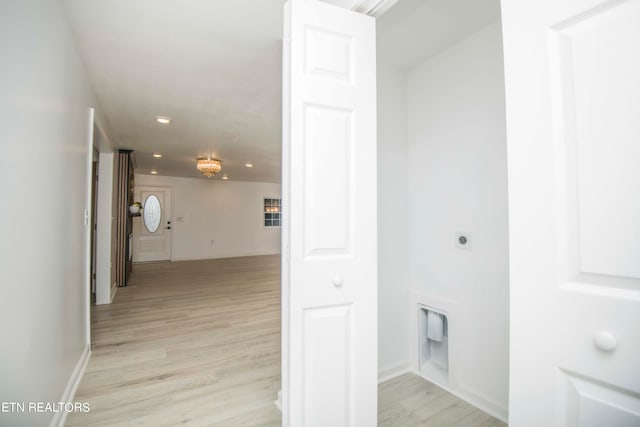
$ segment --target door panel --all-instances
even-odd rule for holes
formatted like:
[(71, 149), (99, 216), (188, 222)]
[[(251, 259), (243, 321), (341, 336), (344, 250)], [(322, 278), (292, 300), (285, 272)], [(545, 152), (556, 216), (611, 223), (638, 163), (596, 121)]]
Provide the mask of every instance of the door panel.
[(377, 407), (377, 302), (376, 193), (375, 22), (369, 17), (313, 0), (289, 0), (285, 5), (283, 128), (283, 283), (283, 422), (285, 426), (353, 426), (376, 425)]
[[(136, 187), (134, 194), (135, 200), (141, 202), (143, 207), (142, 216), (134, 218), (133, 225), (134, 243), (133, 262), (158, 261), (167, 261), (171, 259), (171, 187)], [(155, 203), (156, 197), (159, 204)]]
[(346, 110), (306, 104), (304, 112), (305, 139), (303, 148), (305, 167), (304, 178), (305, 216), (304, 244), (306, 257), (321, 256), (350, 255), (352, 220), (351, 215), (352, 207), (350, 174), (352, 170), (350, 151), (353, 142), (350, 130), (352, 126), (352, 110)]
[[(570, 237), (571, 269), (583, 274), (591, 273), (640, 279), (640, 223), (636, 215), (640, 210), (640, 198), (636, 196), (640, 173), (637, 162), (640, 157), (640, 145), (637, 140), (640, 130), (640, 123), (637, 119), (640, 94), (638, 43), (640, 39), (640, 4), (633, 2), (618, 4), (607, 2), (597, 8), (569, 19), (552, 27), (551, 40), (554, 56), (550, 76), (554, 85), (552, 93), (559, 115), (555, 117), (554, 124), (562, 133), (557, 141), (564, 146), (566, 162), (564, 173), (567, 187), (569, 220), (573, 229)], [(611, 232), (613, 224), (619, 232)]]
[[(351, 304), (330, 307), (311, 308), (304, 311), (304, 337), (305, 341), (304, 356), (304, 391), (305, 425), (320, 425), (345, 426), (350, 425), (350, 415), (352, 411), (353, 398), (352, 381), (353, 372), (351, 356), (353, 355), (353, 339), (351, 331), (352, 317)], [(326, 410), (329, 406), (333, 409), (327, 414)], [(329, 389), (334, 392), (328, 394)], [(322, 425), (317, 421), (322, 420)]]
[(563, 410), (560, 415), (560, 421), (559, 425), (568, 426), (593, 427), (609, 426), (622, 427), (634, 427), (640, 425), (640, 401), (626, 393), (599, 383), (563, 372), (560, 376), (560, 384), (559, 391), (564, 394), (565, 401), (562, 406)]
[(640, 3), (636, 1), (548, 0), (541, 2), (503, 1), (503, 16), (508, 139), (510, 240), (511, 322), (510, 424), (528, 426), (546, 425), (579, 426), (640, 426), (640, 333), (640, 194), (637, 189), (640, 178), (640, 54)]

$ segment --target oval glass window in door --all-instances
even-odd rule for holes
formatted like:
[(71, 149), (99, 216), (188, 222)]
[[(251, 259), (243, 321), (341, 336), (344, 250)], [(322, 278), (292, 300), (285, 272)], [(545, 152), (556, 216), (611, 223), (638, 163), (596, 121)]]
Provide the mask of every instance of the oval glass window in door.
[(157, 196), (152, 194), (147, 197), (144, 203), (143, 216), (144, 224), (147, 230), (151, 233), (153, 233), (157, 231), (160, 225), (162, 213), (161, 205), (159, 200)]

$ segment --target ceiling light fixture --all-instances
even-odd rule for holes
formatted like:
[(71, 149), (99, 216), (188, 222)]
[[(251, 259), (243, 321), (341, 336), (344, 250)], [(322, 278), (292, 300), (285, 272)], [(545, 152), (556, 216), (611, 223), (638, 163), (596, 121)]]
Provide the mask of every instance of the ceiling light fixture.
[(205, 177), (211, 178), (217, 173), (221, 171), (221, 161), (217, 159), (205, 158), (197, 158), (197, 170), (201, 172)]
[(223, 180), (228, 180), (229, 179), (227, 175), (225, 173), (222, 177)]
[(154, 175), (157, 175), (158, 174), (157, 170), (153, 169), (155, 170), (151, 170), (150, 173)]
[(162, 158), (162, 154), (156, 153), (155, 154), (154, 152), (153, 157), (158, 158)]
[(249, 162), (244, 165), (248, 168), (252, 168), (254, 165), (251, 163)]
[(157, 122), (161, 124), (167, 124), (171, 123), (172, 119), (170, 117), (164, 116), (155, 116), (156, 123)]

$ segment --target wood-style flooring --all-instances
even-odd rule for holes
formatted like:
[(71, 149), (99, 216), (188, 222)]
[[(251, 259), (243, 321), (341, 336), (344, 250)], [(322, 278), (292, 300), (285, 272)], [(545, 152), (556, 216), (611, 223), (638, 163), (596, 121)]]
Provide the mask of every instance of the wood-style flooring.
[(506, 427), (504, 423), (418, 376), (413, 374), (406, 374), (379, 385), (378, 396), (378, 426), (427, 427)]
[[(76, 401), (90, 403), (91, 412), (68, 414), (67, 426), (239, 426), (281, 426), (281, 416), (273, 402), (280, 387), (280, 321), (279, 256), (257, 256), (213, 260), (136, 264), (128, 287), (119, 289), (112, 305), (92, 306), (92, 356), (76, 395)], [(415, 375), (408, 374), (379, 385), (379, 426), (504, 426), (500, 422)]]

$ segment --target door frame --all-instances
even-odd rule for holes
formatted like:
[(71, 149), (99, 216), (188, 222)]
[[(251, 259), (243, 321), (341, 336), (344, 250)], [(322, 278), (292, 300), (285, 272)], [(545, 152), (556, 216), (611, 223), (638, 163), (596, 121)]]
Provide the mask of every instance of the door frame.
[(84, 291), (83, 299), (85, 302), (85, 345), (91, 346), (91, 317), (90, 313), (91, 301), (91, 287), (92, 281), (91, 277), (92, 251), (92, 243), (91, 238), (92, 234), (91, 227), (91, 219), (93, 215), (92, 196), (93, 198), (93, 178), (94, 142), (95, 112), (95, 108), (92, 107), (88, 109), (88, 118), (86, 148), (86, 157), (85, 161), (86, 169), (86, 202), (84, 212), (85, 240), (85, 273), (84, 275), (86, 282), (83, 287)]
[[(87, 145), (88, 152), (87, 157), (88, 172), (87, 179), (87, 204), (90, 204), (92, 196), (92, 176), (91, 171), (94, 149), (97, 150), (99, 158), (97, 174), (98, 175), (96, 209), (96, 228), (95, 232), (96, 260), (96, 305), (111, 303), (115, 291), (111, 284), (112, 268), (112, 250), (113, 245), (112, 232), (113, 202), (113, 167), (114, 163), (113, 146), (107, 136), (103, 117), (92, 106), (89, 110)], [(88, 245), (87, 272), (87, 280), (91, 281), (91, 254), (90, 249)], [(91, 302), (89, 294), (87, 301), (87, 329), (90, 331), (90, 312)], [(87, 342), (90, 342), (90, 333), (87, 332)]]
[(90, 229), (91, 243), (90, 248), (91, 252), (90, 265), (90, 294), (92, 295), (97, 292), (97, 213), (98, 211), (97, 206), (99, 193), (98, 188), (99, 166), (100, 155), (94, 143), (92, 153), (92, 166), (91, 170), (92, 180), (92, 190), (90, 203), (92, 208), (90, 220)]
[[(100, 158), (98, 174), (97, 229), (96, 233), (97, 239), (96, 292), (96, 305), (108, 304), (112, 302), (114, 294), (117, 289), (117, 285), (112, 278), (112, 259), (114, 255), (113, 224), (114, 215), (113, 208), (114, 186), (114, 163), (115, 159), (113, 151), (106, 151), (103, 146), (100, 150)], [(103, 140), (104, 134), (98, 125), (96, 128), (99, 140)]]

